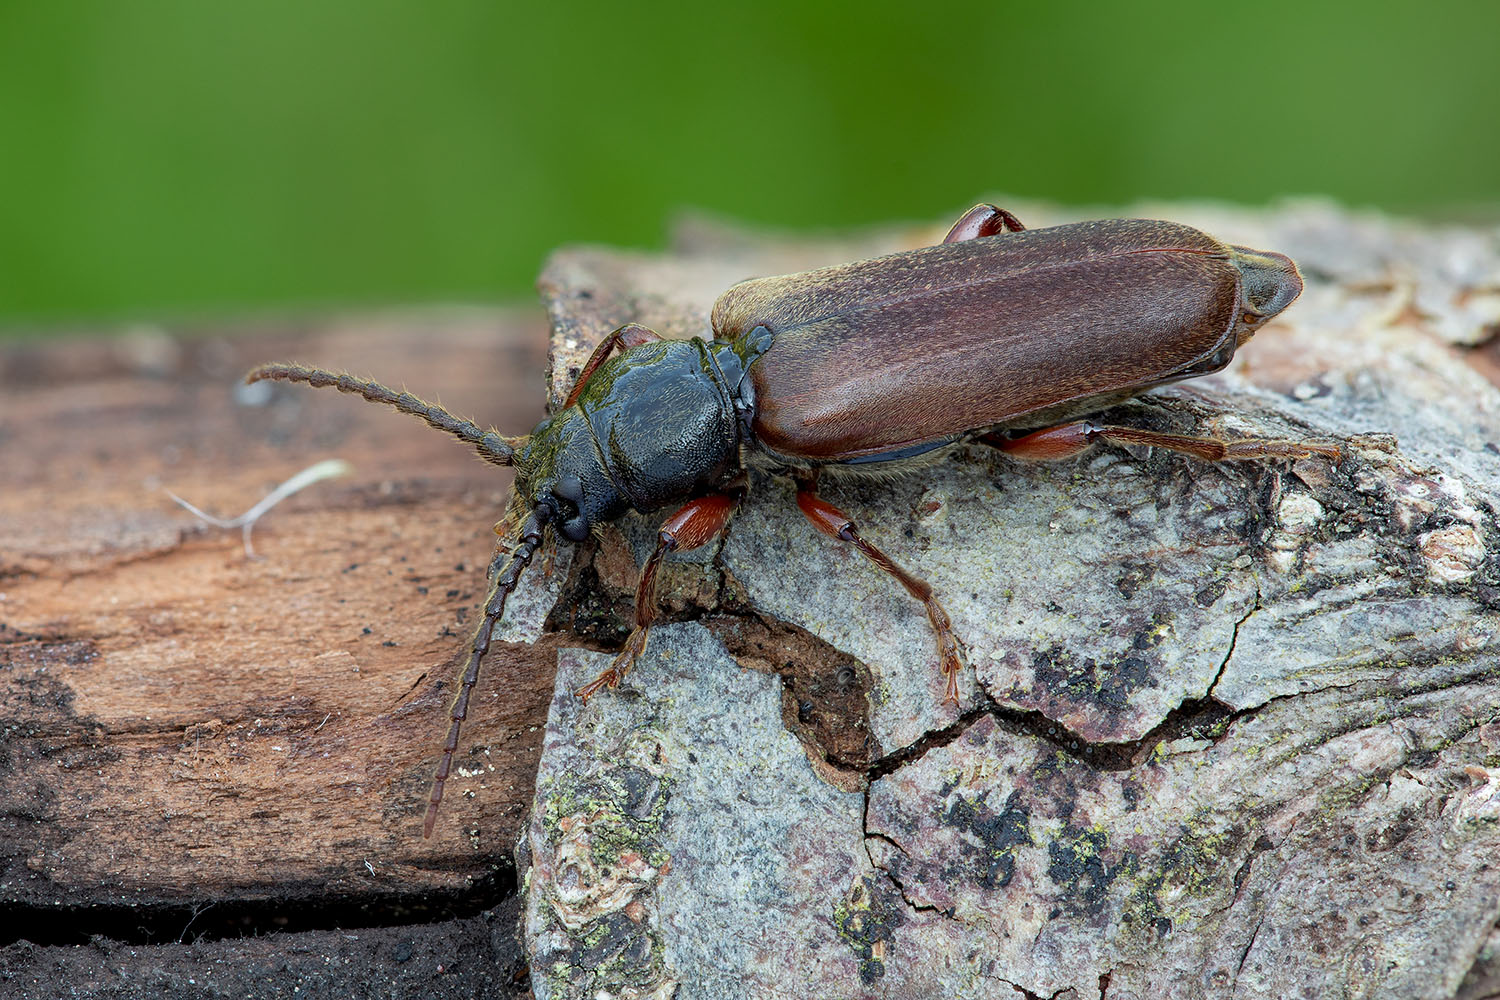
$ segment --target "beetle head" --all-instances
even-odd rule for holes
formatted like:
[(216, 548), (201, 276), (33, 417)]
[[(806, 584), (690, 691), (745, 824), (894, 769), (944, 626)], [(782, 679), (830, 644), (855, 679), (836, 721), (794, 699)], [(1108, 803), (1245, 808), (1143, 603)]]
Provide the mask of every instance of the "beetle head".
[(1286, 256), (1278, 253), (1254, 250), (1234, 245), (1231, 249), (1231, 260), (1241, 275), (1244, 316), (1237, 340), (1241, 345), (1265, 322), (1281, 312), (1296, 299), (1303, 289), (1303, 281), (1294, 262)]
[(541, 521), (552, 524), (562, 538), (576, 542), (584, 540), (595, 525), (618, 517), (628, 505), (617, 489), (604, 467), (585, 415), (576, 407), (567, 407), (538, 425), (517, 458), (518, 472), (514, 495), (521, 514), (529, 510), (538, 512)]

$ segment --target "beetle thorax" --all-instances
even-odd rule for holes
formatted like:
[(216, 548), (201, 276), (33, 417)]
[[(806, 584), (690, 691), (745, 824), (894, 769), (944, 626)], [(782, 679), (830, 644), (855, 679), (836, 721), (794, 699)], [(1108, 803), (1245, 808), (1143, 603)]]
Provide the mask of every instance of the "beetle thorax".
[(717, 366), (702, 340), (655, 342), (628, 350), (598, 367), (574, 404), (541, 423), (532, 434), (523, 459), (525, 503), (554, 506), (559, 531), (570, 540), (581, 540), (593, 525), (616, 518), (628, 507), (645, 513), (721, 486), (738, 466), (739, 431), (731, 395)]
[(598, 370), (575, 405), (589, 422), (605, 469), (624, 497), (637, 510), (650, 511), (719, 486), (737, 461), (738, 433), (731, 397), (703, 340), (655, 342), (626, 352)]

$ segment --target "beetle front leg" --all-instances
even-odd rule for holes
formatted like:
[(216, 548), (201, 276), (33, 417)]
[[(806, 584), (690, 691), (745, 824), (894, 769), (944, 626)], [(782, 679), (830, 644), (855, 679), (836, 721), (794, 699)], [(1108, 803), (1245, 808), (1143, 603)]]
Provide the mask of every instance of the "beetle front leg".
[(798, 479), (797, 503), (800, 510), (818, 530), (828, 536), (851, 544), (882, 570), (894, 577), (915, 598), (923, 603), (935, 634), (941, 670), (946, 678), (946, 701), (956, 705), (959, 700), (957, 677), (962, 667), (959, 643), (953, 631), (950, 617), (934, 595), (931, 586), (908, 572), (877, 547), (862, 538), (849, 516), (819, 497), (815, 479)]
[(1112, 425), (1096, 425), (1086, 421), (1075, 421), (1009, 439), (992, 434), (983, 436), (980, 440), (1015, 458), (1030, 461), (1059, 461), (1079, 454), (1096, 442), (1120, 445), (1142, 445), (1162, 448), (1208, 461), (1263, 460), (1299, 460), (1318, 453), (1338, 461), (1342, 453), (1337, 446), (1313, 442), (1265, 439), (1222, 440), (1215, 438), (1173, 434)]
[(577, 696), (585, 701), (605, 687), (615, 688), (645, 648), (649, 630), (657, 615), (657, 573), (659, 565), (667, 553), (698, 548), (721, 533), (744, 494), (743, 484), (736, 484), (726, 491), (692, 500), (666, 520), (659, 532), (658, 544), (643, 568), (638, 584), (635, 601), (635, 626), (622, 650), (610, 666), (593, 681), (576, 691)]
[(944, 244), (960, 242), (1007, 232), (1020, 232), (1026, 228), (1016, 217), (1009, 212), (990, 204), (979, 204), (967, 211), (952, 227), (943, 240)]
[(564, 405), (568, 407), (574, 405), (593, 373), (610, 355), (618, 347), (627, 349), (639, 346), (662, 338), (658, 333), (650, 328), (638, 323), (629, 323), (611, 332), (595, 349), (581, 371)]

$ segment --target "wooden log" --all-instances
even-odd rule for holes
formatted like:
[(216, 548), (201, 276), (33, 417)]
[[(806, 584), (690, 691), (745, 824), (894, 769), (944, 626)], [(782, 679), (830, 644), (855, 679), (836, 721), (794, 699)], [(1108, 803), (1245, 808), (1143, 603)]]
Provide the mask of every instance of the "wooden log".
[[(158, 331), (0, 350), (0, 640), (0, 909), (181, 906), (248, 901), (415, 899), (489, 882), (506, 866), (529, 798), (555, 658), (548, 643), (504, 646), (490, 656), (435, 837), (423, 840), (421, 822), (455, 677), (480, 601), (509, 476), (404, 415), (303, 386), (242, 386), (240, 378), (252, 364), (286, 358), (350, 369), (414, 389), (512, 433), (530, 427), (541, 415), (544, 330), (534, 313), (453, 312), (257, 327), (181, 337)], [(255, 558), (247, 557), (239, 532), (208, 527), (170, 500), (167, 489), (220, 516), (237, 514), (296, 471), (327, 457), (348, 460), (354, 472), (307, 489), (272, 510), (254, 530)]]

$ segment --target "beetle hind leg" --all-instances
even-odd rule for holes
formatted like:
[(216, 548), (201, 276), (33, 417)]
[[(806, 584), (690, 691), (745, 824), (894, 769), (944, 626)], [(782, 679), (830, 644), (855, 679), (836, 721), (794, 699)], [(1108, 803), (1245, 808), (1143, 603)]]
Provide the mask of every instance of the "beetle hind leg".
[(1299, 460), (1318, 454), (1338, 461), (1342, 453), (1337, 446), (1317, 442), (1263, 439), (1224, 440), (1215, 438), (1175, 434), (1111, 425), (1096, 425), (1084, 420), (1069, 423), (1036, 431), (1017, 438), (1006, 438), (993, 434), (983, 436), (980, 440), (1017, 459), (1029, 461), (1057, 461), (1075, 456), (1097, 442), (1119, 445), (1141, 445), (1162, 448), (1208, 461), (1267, 460)]
[(973, 207), (957, 220), (943, 240), (944, 244), (960, 242), (1007, 232), (1021, 232), (1026, 228), (1013, 214), (990, 204), (981, 204)]
[(877, 547), (862, 537), (849, 516), (818, 496), (815, 480), (798, 480), (797, 504), (800, 510), (819, 531), (828, 536), (851, 544), (881, 569), (895, 578), (915, 598), (923, 603), (936, 638), (940, 668), (946, 680), (945, 701), (955, 705), (959, 702), (958, 675), (962, 668), (960, 646), (949, 615), (935, 596), (930, 585), (908, 572)]

